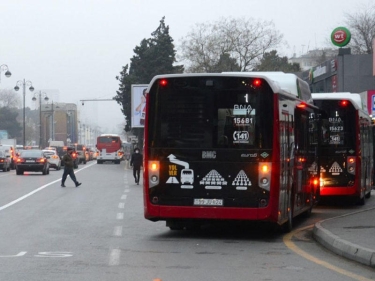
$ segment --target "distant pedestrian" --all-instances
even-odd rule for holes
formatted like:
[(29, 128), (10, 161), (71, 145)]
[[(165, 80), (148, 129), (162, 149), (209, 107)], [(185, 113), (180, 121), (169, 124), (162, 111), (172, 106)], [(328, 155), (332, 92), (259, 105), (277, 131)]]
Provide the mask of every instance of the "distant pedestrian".
[(135, 148), (134, 152), (131, 157), (130, 164), (133, 168), (133, 175), (135, 179), (135, 184), (136, 182), (138, 186), (139, 185), (140, 173), (140, 169), (142, 165), (143, 157), (143, 156), (140, 152), (139, 148)]
[(66, 187), (65, 185), (65, 181), (68, 175), (69, 175), (72, 180), (75, 184), (76, 188), (77, 187), (81, 185), (76, 179), (76, 177), (74, 171), (74, 162), (71, 154), (73, 153), (73, 149), (68, 147), (67, 149), (67, 153), (63, 156), (62, 161), (62, 162), (64, 165), (64, 171), (62, 176), (61, 187)]

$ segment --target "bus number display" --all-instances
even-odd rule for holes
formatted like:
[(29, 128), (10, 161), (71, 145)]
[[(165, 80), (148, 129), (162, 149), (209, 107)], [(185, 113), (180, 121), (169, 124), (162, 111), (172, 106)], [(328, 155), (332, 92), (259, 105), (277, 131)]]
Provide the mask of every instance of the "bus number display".
[(331, 134), (330, 139), (330, 143), (333, 144), (339, 144), (341, 139), (339, 135), (334, 135), (332, 136)]
[(235, 126), (242, 125), (247, 125), (252, 124), (252, 122), (251, 118), (233, 118), (233, 121)]
[(331, 132), (337, 132), (344, 131), (344, 130), (343, 126), (330, 126), (329, 129)]

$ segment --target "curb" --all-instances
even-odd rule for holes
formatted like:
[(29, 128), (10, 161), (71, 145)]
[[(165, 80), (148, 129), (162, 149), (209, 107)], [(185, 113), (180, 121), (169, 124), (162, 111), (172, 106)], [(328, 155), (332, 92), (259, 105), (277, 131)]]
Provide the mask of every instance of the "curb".
[(366, 210), (332, 218), (318, 222), (314, 225), (313, 232), (313, 236), (316, 241), (329, 250), (339, 255), (349, 259), (371, 267), (375, 267), (375, 250), (369, 249), (355, 244), (345, 240), (334, 234), (328, 230), (324, 228), (321, 224), (329, 220), (355, 214), (362, 212), (367, 211), (374, 209), (375, 208), (371, 208)]

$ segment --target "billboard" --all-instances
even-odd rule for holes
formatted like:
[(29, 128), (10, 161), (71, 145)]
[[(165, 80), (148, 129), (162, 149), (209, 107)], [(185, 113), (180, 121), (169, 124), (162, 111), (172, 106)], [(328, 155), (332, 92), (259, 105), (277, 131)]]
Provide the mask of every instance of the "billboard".
[(8, 139), (8, 134), (7, 130), (0, 130), (0, 139)]
[(131, 127), (134, 128), (142, 128), (144, 127), (145, 115), (146, 96), (145, 95), (148, 84), (134, 84), (132, 85), (131, 86), (131, 113), (132, 111), (131, 120)]

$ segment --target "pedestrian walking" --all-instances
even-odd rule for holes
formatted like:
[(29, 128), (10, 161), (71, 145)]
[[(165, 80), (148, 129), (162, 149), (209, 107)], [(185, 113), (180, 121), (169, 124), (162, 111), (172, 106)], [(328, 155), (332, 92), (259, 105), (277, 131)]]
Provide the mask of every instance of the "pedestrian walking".
[(61, 183), (61, 187), (66, 187), (65, 185), (65, 181), (68, 175), (69, 175), (72, 180), (75, 184), (76, 187), (80, 186), (83, 183), (78, 182), (75, 175), (74, 170), (74, 162), (71, 154), (73, 153), (73, 149), (71, 148), (67, 148), (67, 153), (63, 156), (62, 161), (62, 162), (64, 165), (64, 171), (62, 177)]
[(140, 173), (140, 169), (142, 165), (143, 157), (143, 156), (140, 152), (139, 148), (135, 148), (134, 152), (131, 157), (130, 164), (133, 168), (133, 175), (135, 179), (135, 184), (136, 182), (138, 186), (139, 185)]

